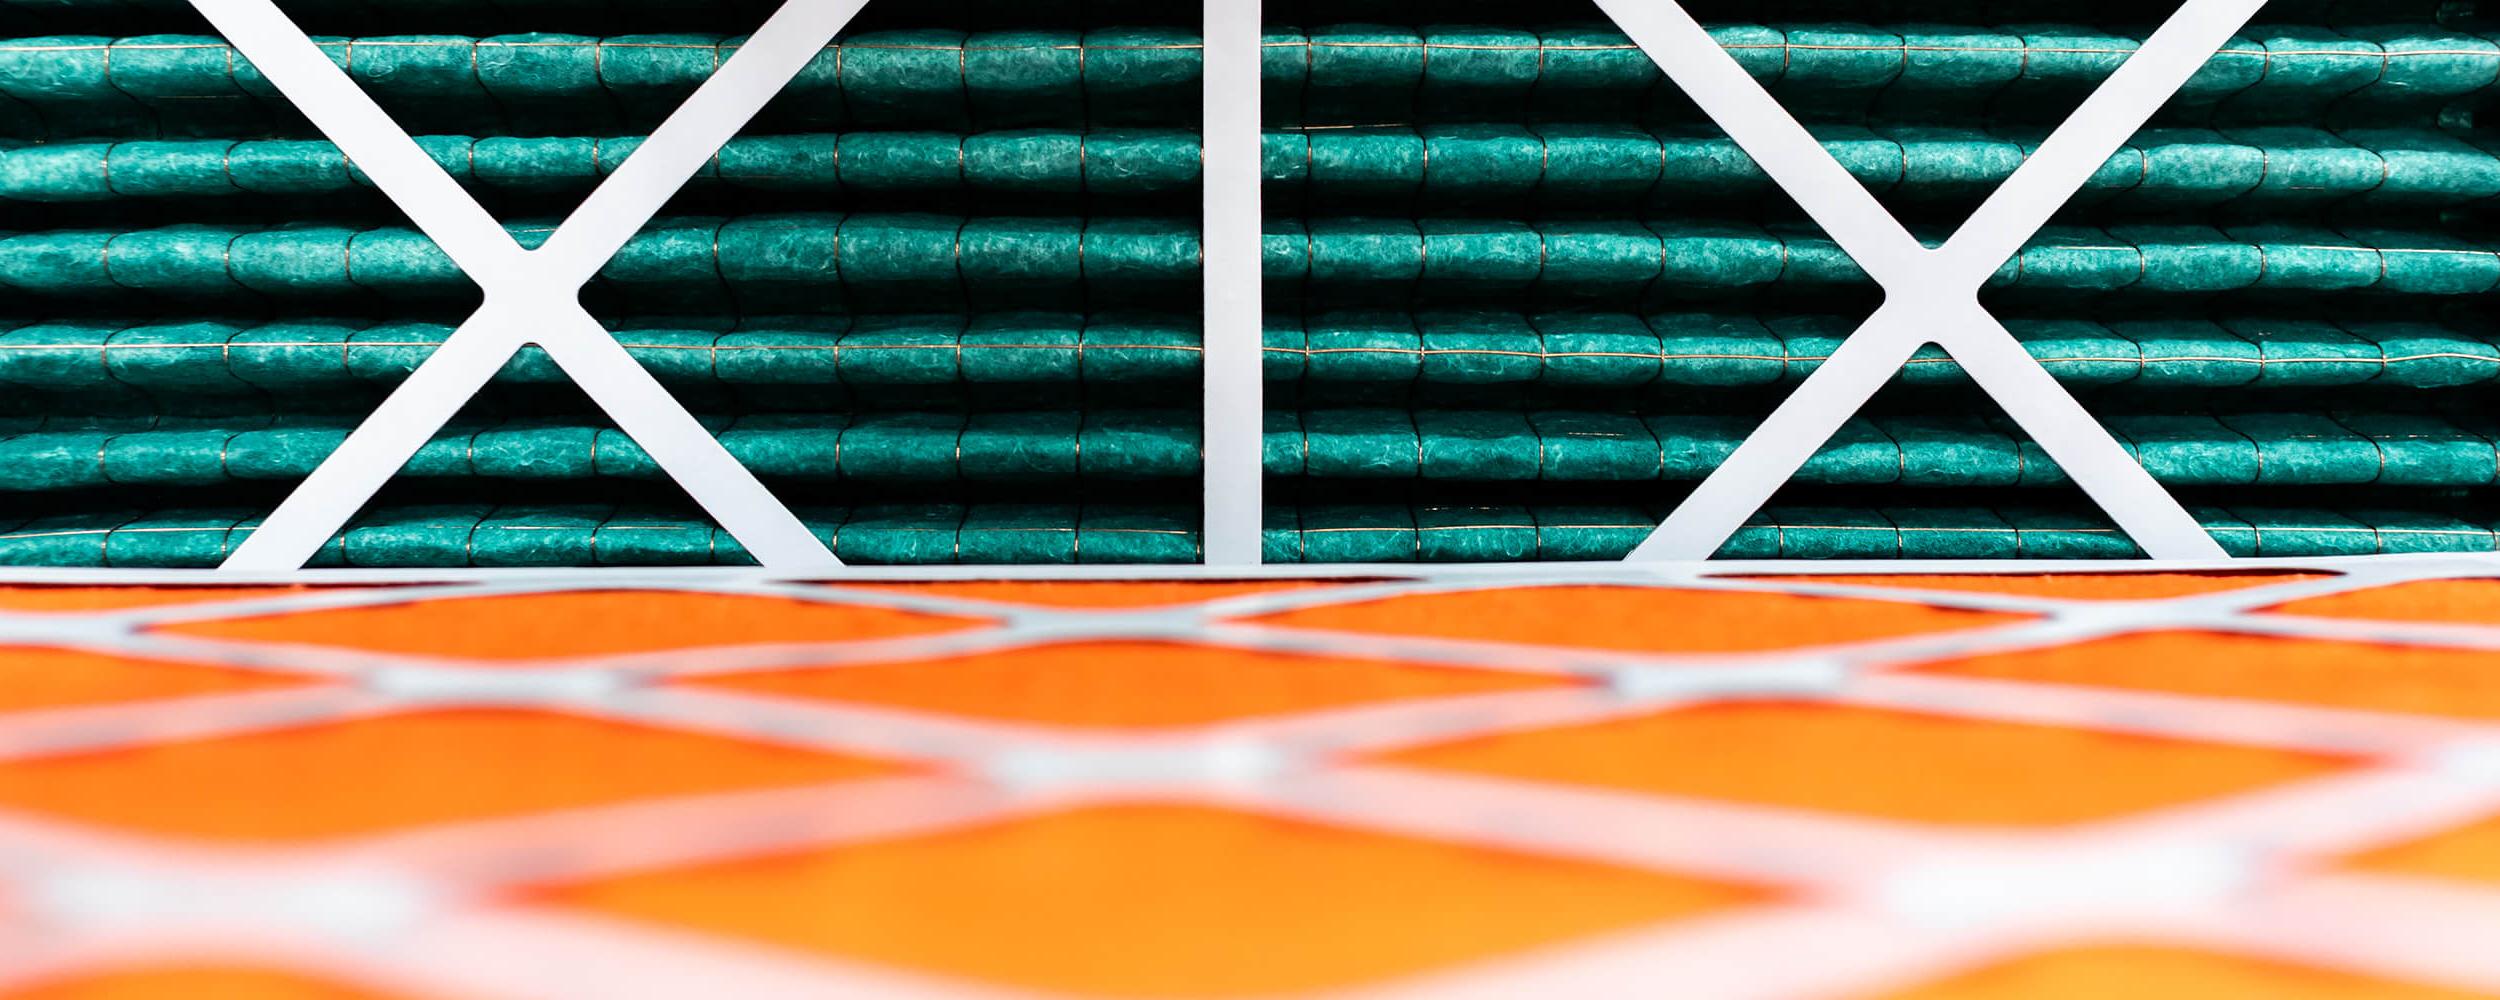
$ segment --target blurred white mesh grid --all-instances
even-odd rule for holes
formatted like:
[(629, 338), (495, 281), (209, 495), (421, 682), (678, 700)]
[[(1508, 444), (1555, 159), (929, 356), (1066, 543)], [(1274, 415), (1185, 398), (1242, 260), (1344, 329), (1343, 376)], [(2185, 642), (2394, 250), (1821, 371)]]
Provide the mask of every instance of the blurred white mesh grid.
[[(1074, 610), (890, 590), (825, 588), (759, 573), (613, 574), (597, 587), (758, 596), (976, 617), (990, 624), (936, 637), (739, 646), (495, 663), (168, 634), (150, 626), (297, 611), (578, 589), (579, 577), (467, 579), (412, 573), (365, 573), (401, 584), (84, 613), (0, 613), (11, 642), (298, 674), (334, 684), (0, 716), (0, 759), (26, 759), (456, 706), (523, 707), (928, 764), (934, 772), (762, 792), (683, 796), (341, 839), (280, 852), (209, 850), (65, 825), (34, 813), (0, 808), (0, 891), (30, 931), (0, 937), (0, 989), (163, 955), (255, 962), (429, 995), (675, 997), (690, 983), (736, 997), (991, 997), (1026, 995), (893, 969), (744, 947), (551, 908), (507, 905), (499, 889), (938, 832), (1094, 803), (1187, 802), (1462, 844), (1764, 885), (1787, 891), (1724, 916), (1657, 924), (1327, 997), (1654, 997), (1660, 982), (1707, 998), (1838, 998), (2123, 930), (2128, 940), (2295, 958), (2308, 965), (2462, 989), (2500, 990), (2500, 951), (2475, 944), (2500, 927), (2500, 891), (2340, 869), (2322, 862), (2500, 812), (2500, 732), (2490, 722), (1896, 671), (1901, 664), (2176, 628), (2500, 651), (2500, 627), (2356, 621), (2264, 612), (2286, 602), (2418, 580), (2491, 575), (2491, 559), (2441, 556), (2263, 563), (2268, 569), (2322, 573), (2196, 596), (2112, 602), (1779, 579), (1799, 568), (1751, 565), (1456, 569), (1132, 610)], [(2062, 827), (1978, 830), (1772, 806), (1559, 786), (1363, 763), (1359, 753), (1767, 697), (2349, 756), (2354, 766), (2276, 786)], [(688, 673), (883, 662), (1087, 640), (1171, 638), (1222, 647), (1552, 673), (1599, 682), (1568, 688), (1411, 699), (1346, 711), (1300, 711), (1141, 731), (1056, 727), (667, 685)], [(1245, 618), (1419, 593), (1578, 584), (1878, 598), (2036, 617), (1968, 630), (1735, 655), (1624, 652), (1285, 628)], [(438, 683), (411, 687), (385, 678), (421, 669)], [(40, 575), (57, 583), (102, 577), (67, 571)]]

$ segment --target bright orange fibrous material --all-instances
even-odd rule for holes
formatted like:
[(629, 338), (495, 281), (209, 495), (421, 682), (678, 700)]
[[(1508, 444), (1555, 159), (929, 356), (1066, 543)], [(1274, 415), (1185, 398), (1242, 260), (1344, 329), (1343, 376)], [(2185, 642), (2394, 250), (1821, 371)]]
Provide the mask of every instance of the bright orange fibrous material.
[(411, 826), (530, 813), (638, 799), (812, 784), (906, 771), (886, 762), (544, 712), (472, 709), (422, 712), (161, 744), (142, 748), (0, 762), (0, 806), (129, 830), (215, 839), (281, 841), (373, 833)]
[(2068, 573), (2025, 575), (1949, 574), (1814, 575), (1763, 577), (1790, 581), (1836, 583), (1905, 589), (1990, 593), (2077, 600), (2151, 600), (2224, 592), (2324, 578), (2323, 574), (2247, 572), (2239, 573)]
[(240, 967), (170, 965), (63, 978), (17, 991), (0, 993), (0, 1000), (401, 1000), (405, 998), (284, 971)]
[(639, 591), (585, 592), (469, 597), (320, 610), (168, 626), (166, 632), (213, 638), (317, 645), (402, 654), (485, 659), (553, 658), (660, 651), (720, 645), (849, 640), (917, 635), (956, 630), (978, 624), (973, 620), (861, 606), (819, 603), (764, 596)]
[(1696, 591), (1600, 586), (1560, 586), (1429, 593), (1348, 604), (1319, 606), (1258, 618), (1260, 623), (1295, 627), (1454, 639), (1658, 652), (1714, 652), (1782, 649), (2021, 622), (2028, 616), (1947, 609), (1912, 603), (1721, 591)]
[(2056, 950), (2000, 963), (1907, 990), (1883, 993), (1868, 1000), (2112, 1000), (2116, 998), (2169, 998), (2177, 1000), (2471, 1000), (2491, 995), (2390, 980), (2325, 968), (2179, 948), (2117, 945)]
[(187, 696), (307, 686), (320, 682), (297, 675), (39, 647), (0, 647), (0, 711), (74, 707)]
[(1230, 597), (1311, 589), (1330, 585), (1325, 581), (1275, 580), (1269, 581), (1155, 582), (1029, 581), (973, 581), (903, 584), (857, 585), (844, 589), (884, 590), (897, 593), (946, 596), (985, 601), (1042, 606), (1065, 609), (1130, 609), (1205, 602)]
[(2270, 610), (2283, 613), (2341, 618), (2470, 624), (2500, 624), (2500, 579), (2447, 579), (2417, 581), (2293, 601)]
[(0, 610), (28, 612), (86, 612), (224, 601), (252, 600), (306, 592), (304, 587), (230, 587), (202, 586), (156, 587), (87, 586), (63, 585), (0, 587)]
[[(1572, 996), (1599, 979), (1705, 994), (1764, 970), (1791, 973), (1825, 1000), (2454, 1000), (2481, 958), (2479, 937), (2442, 942), (2500, 892), (2500, 837), (2474, 726), (2500, 717), (2500, 654), (2471, 623), (2496, 585), (2482, 580), (2295, 603), (2289, 611), (2383, 619), (2354, 631), (2417, 644), (2269, 636), (2266, 628), (2329, 628), (2275, 611), (2231, 612), (2230, 631), (2185, 631), (2155, 602), (2213, 594), (2311, 575), (2101, 573), (2045, 577), (1846, 575), (1897, 600), (1589, 583), (1448, 592), (1447, 581), (824, 583), (799, 592), (717, 576), (693, 591), (594, 589), (417, 599), (386, 587), (328, 592), (286, 614), (289, 590), (235, 589), (259, 610), (239, 619), (196, 591), (0, 588), (0, 607), (42, 605), (0, 651), (0, 855), (0, 960), (105, 933), (97, 950), (34, 975), (0, 966), (1, 1000), (377, 1000), (470, 1000), (466, 994), (571, 997), (584, 979), (676, 994), (1179, 997), (1405, 995)], [(2069, 906), (2066, 864), (2165, 864), (2180, 851), (2249, 860), (2244, 879), (2192, 900), (2157, 899), (2133, 938), (2133, 883)], [(2019, 612), (1975, 612), (1927, 604), (1937, 590), (1996, 592)], [(2160, 934), (2183, 912), (2194, 929), (2253, 913), (2248, 940)], [(482, 933), (518, 935), (495, 961), (438, 974)], [(2083, 630), (2060, 618), (2060, 600), (2146, 602), (2084, 608)], [(307, 934), (338, 916), (384, 929)], [(1965, 857), (1990, 893), (1963, 899)]]
[(1574, 680), (1554, 676), (1334, 657), (1318, 657), (1162, 642), (1097, 642), (1049, 645), (923, 661), (699, 676), (688, 683), (751, 692), (1068, 726), (1168, 726), (1315, 710), (1400, 699), (1439, 697), (1571, 685)]
[(562, 904), (947, 975), (1033, 988), (1109, 996), (1246, 996), (1341, 985), (1510, 952), (1602, 931), (1692, 916), (1763, 899), (1759, 889), (1188, 806), (1140, 805), (1090, 809), (931, 836), (622, 878), (553, 891)]
[(1950, 660), (1916, 667), (1917, 673), (2139, 690), (2212, 697), (2231, 697), (2355, 709), (2500, 719), (2500, 651), (2340, 642), (2286, 637), (2194, 632), (2148, 632), (2037, 649)]
[(2069, 823), (2200, 799), (2326, 773), (2346, 765), (2323, 756), (1892, 711), (1802, 703), (1733, 703), (1687, 708), (1599, 723), (1486, 737), (1386, 754), (1389, 763), (1476, 774), (1955, 824), (2042, 824)]
[(2363, 870), (2482, 883), (2488, 887), (2500, 887), (2500, 817), (2493, 817), (2427, 836), (2365, 852), (2350, 860), (2353, 867)]

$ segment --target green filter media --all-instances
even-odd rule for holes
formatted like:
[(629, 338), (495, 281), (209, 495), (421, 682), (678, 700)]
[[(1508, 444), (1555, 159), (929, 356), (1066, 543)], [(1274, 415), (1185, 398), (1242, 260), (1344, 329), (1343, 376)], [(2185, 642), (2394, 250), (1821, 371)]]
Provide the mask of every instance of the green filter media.
[[(630, 357), (843, 559), (856, 564), (1186, 562), (1200, 558), (1205, 306), (1201, 47), (1194, 13), (1136, 0), (931, 0), (872, 8), (719, 148), (586, 284), (580, 300)], [(1262, 322), (1264, 549), (1276, 562), (1618, 560), (1828, 363), (1884, 298), (1861, 266), (1589, 2), (1339, 0), (1269, 5), (1262, 37), (1261, 260)], [(2486, 318), (2500, 283), (2500, 154), (2484, 114), (2500, 90), (2500, 42), (2471, 10), (2279, 1), (2237, 33), (1988, 277), (1981, 299), (2025, 352), (2234, 556), (2492, 551), (2500, 484), (2500, 330)], [(179, 0), (3, 0), (15, 36), (0, 51), (0, 564), (215, 566), (462, 325), (482, 293), (369, 175)], [(588, 192), (643, 154), (657, 125), (737, 54), (771, 5), (592, 0), (432, 0), (412, 7), (311, 0), (290, 7), (321, 49), (523, 248), (540, 247)], [(2145, 9), (1818, 2), (1694, 6), (1711, 38), (1915, 238), (1940, 244), (2146, 42)], [(325, 566), (722, 566), (751, 562), (549, 352), (524, 345), (315, 558)], [(2127, 558), (2141, 553), (1952, 357), (1925, 345), (1719, 551), (1740, 558)]]

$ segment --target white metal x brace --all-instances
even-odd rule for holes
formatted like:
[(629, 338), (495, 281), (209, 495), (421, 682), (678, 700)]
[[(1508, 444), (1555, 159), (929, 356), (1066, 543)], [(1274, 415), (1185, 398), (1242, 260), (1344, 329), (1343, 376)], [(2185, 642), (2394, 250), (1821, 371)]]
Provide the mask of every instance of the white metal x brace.
[(1596, 0), (1599, 6), (1884, 289), (1886, 300), (1629, 558), (1637, 561), (1707, 559), (1927, 342), (1943, 348), (2152, 558), (2223, 558), (2224, 552), (2171, 495), (2042, 367), (1977, 299), (1981, 286), (2256, 13), (2265, 0), (2189, 0), (2081, 104), (1939, 249), (1923, 245), (1677, 3), (1672, 0)]
[(293, 570), (302, 566), (522, 347), (536, 343), (712, 517), (766, 567), (802, 572), (840, 566), (828, 548), (644, 369), (577, 301), (582, 288), (736, 132), (828, 45), (868, 0), (796, 0), (781, 7), (569, 216), (539, 249), (526, 249), (269, 0), (192, 0), (195, 7), (486, 292), (483, 306), (457, 328), (224, 562), (225, 570)]

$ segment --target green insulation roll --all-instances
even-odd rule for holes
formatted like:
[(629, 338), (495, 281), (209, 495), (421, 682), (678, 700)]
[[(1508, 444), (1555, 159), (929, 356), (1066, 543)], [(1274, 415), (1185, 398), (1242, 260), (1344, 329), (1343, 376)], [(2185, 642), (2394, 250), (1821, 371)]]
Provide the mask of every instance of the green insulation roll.
[[(782, 99), (792, 120), (870, 124), (1028, 123), (1063, 121), (1079, 109), (1093, 120), (1151, 121), (1191, 115), (1198, 74), (1196, 34), (1165, 28), (982, 32), (924, 30), (859, 33), (827, 48), (796, 77)], [(316, 44), (375, 97), (434, 115), (560, 116), (620, 110), (651, 118), (674, 108), (743, 45), (743, 36), (711, 34), (593, 36), (531, 33), (480, 37), (443, 35), (315, 38)], [(0, 93), (36, 108), (98, 106), (205, 114), (204, 101), (265, 110), (283, 100), (255, 67), (217, 38), (190, 34), (137, 37), (59, 36), (0, 40)], [(58, 121), (56, 131), (86, 134), (78, 122)]]
[[(1658, 387), (1734, 387), (1796, 384), (1820, 365), (1864, 317), (1733, 311), (1678, 311), (1646, 314), (1487, 309), (1339, 310), (1271, 318), (1266, 333), (1266, 365), (1270, 383), (1477, 387), (1540, 385), (1585, 389)], [(2098, 319), (2075, 313), (2005, 316), (2008, 331), (2058, 380), (2074, 387), (2194, 388), (2371, 386), (2424, 389), (2481, 383), (2500, 376), (2500, 343), (2469, 316), (2450, 322), (2382, 315)], [(1959, 385), (1967, 381), (1957, 361), (1930, 346), (1903, 367), (1901, 378), (1912, 385)]]
[[(1288, 130), (1267, 135), (1264, 165), (1270, 193), (1302, 197), (1324, 210), (1398, 204), (1503, 210), (1524, 202), (1557, 208), (1618, 209), (1715, 201), (1734, 196), (1782, 198), (1759, 167), (1724, 134), (1698, 127), (1562, 122)], [(2290, 125), (2231, 129), (2148, 129), (2114, 154), (2084, 185), (2078, 204), (2144, 210), (2216, 206), (2289, 208), (2333, 202), (2410, 207), (2466, 206), (2500, 196), (2500, 156), (2472, 140), (2429, 129), (2327, 129)], [(1816, 127), (1825, 149), (1873, 193), (1916, 201), (1970, 198), (1994, 190), (2036, 149), (2044, 130), (1834, 123)]]
[[(1264, 464), (1270, 477), (1297, 479), (1592, 482), (1697, 481), (1716, 469), (1760, 423), (1759, 415), (1636, 414), (1561, 410), (1520, 411), (1365, 408), (1269, 413)], [(2500, 482), (2499, 426), (2468, 427), (2434, 417), (2385, 414), (2235, 413), (2199, 415), (2113, 415), (2104, 422), (2115, 438), (2161, 482), (2171, 486), (2335, 486), (2470, 487)], [(2017, 428), (2000, 419), (1966, 416), (1865, 416), (1848, 421), (1796, 474), (1796, 483), (1849, 487), (2020, 488), (2064, 486), (2069, 482), (2056, 464)]]
[[(1373, 311), (1270, 316), (1265, 349), (1267, 380), (1274, 385), (1616, 388), (1791, 386), (1822, 364), (1861, 316), (1683, 312), (1644, 315), (1488, 310)], [(1116, 386), (1187, 385), (1199, 376), (1196, 321), (1172, 314), (1000, 312), (967, 314), (626, 319), (610, 324), (629, 353), (671, 386), (785, 387), (837, 397), (844, 388), (1037, 384)], [(2263, 317), (2132, 320), (2016, 316), (2006, 325), (2051, 374), (2070, 386), (2198, 389), (2365, 386), (2424, 390), (2500, 379), (2500, 348), (2489, 331), (2425, 319)], [(0, 331), (0, 386), (89, 400), (343, 393), (397, 384), (452, 331), (439, 321), (302, 320), (50, 321)], [(1906, 384), (1948, 386), (1965, 382), (1958, 362), (1930, 347), (1902, 369)], [(559, 386), (570, 379), (534, 347), (499, 374), (502, 382)]]
[[(695, 175), (698, 189), (714, 187), (814, 195), (845, 191), (864, 196), (965, 194), (1151, 197), (1195, 190), (1198, 178), (1197, 137), (1188, 131), (1145, 128), (1088, 132), (1055, 128), (967, 133), (874, 131), (738, 137), (732, 140)], [(0, 199), (51, 203), (101, 201), (123, 198), (194, 198), (236, 195), (303, 196), (367, 189), (372, 181), (327, 141), (288, 139), (177, 139), (57, 142), (0, 148)], [(481, 190), (523, 193), (584, 191), (613, 172), (644, 142), (642, 137), (419, 136), (417, 142), (448, 174)]]
[[(1410, 109), (1489, 108), (1524, 114), (1568, 107), (1618, 113), (1663, 101), (1657, 68), (1624, 35), (1610, 27), (1561, 28), (1350, 25), (1268, 32), (1265, 67), (1271, 95), (1299, 95), (1303, 121), (1353, 123), (1363, 115)], [(1722, 24), (1710, 32), (1741, 66), (1791, 106), (1838, 107), (1883, 98), (1890, 104), (1924, 109), (2059, 114), (2135, 52), (2140, 35), (2071, 24), (2012, 27), (1871, 26), (1862, 24)], [(2234, 38), (2179, 92), (2174, 109), (2213, 109), (2278, 120), (2332, 104), (2424, 105), (2486, 92), (2500, 76), (2500, 45), (2481, 35), (2421, 24), (2328, 30), (2316, 35)]]
[[(1196, 34), (1178, 27), (972, 32), (926, 29), (859, 33), (830, 48), (798, 76), (788, 96), (803, 120), (894, 123), (1047, 121), (1079, 106), (1098, 120), (1188, 113), (1199, 73)], [(1400, 108), (1640, 107), (1659, 97), (1659, 72), (1623, 34), (1609, 28), (1398, 27), (1351, 25), (1268, 33), (1264, 66), (1270, 91), (1298, 95), (1309, 120)], [(2138, 37), (2080, 26), (1913, 28), (1797, 24), (1716, 26), (1712, 34), (1743, 66), (1784, 98), (1833, 103), (1897, 90), (1903, 102), (1944, 93), (1988, 106), (2079, 96), (2102, 81), (2139, 45)], [(535, 33), (491, 36), (385, 36), (315, 40), (349, 74), (387, 99), (541, 113), (567, 98), (604, 97), (628, 109), (665, 112), (742, 45), (740, 36), (695, 34), (592, 36)], [(2500, 45), (2479, 35), (2422, 27), (2342, 30), (2333, 41), (2234, 39), (2179, 94), (2182, 107), (2226, 105), (2256, 115), (2335, 102), (2423, 103), (2484, 93), (2500, 82)], [(0, 42), (0, 93), (35, 106), (93, 104), (157, 108), (193, 101), (259, 102), (275, 97), (265, 78), (213, 36), (24, 37)]]
[[(358, 518), (317, 553), (314, 567), (510, 567), (750, 564), (751, 559), (730, 535), (688, 511), (657, 507), (477, 504), (380, 508)], [(1052, 563), (1181, 563), (1199, 559), (1197, 512), (1187, 507), (1083, 504), (886, 504), (843, 508), (798, 506), (798, 515), (842, 559), (855, 564)], [(1616, 505), (1336, 505), (1273, 506), (1266, 519), (1264, 553), (1270, 563), (1619, 560), (1665, 516), (1658, 508)], [(1717, 554), (1722, 559), (2096, 559), (2141, 557), (2127, 537), (2086, 507), (1837, 507), (1773, 506), (1749, 520)], [(107, 510), (21, 520), (0, 527), (0, 564), (37, 566), (212, 567), (247, 536), (263, 514), (236, 509), (168, 509), (148, 511)], [(2232, 556), (2289, 558), (2495, 549), (2491, 523), (2429, 511), (2234, 506), (2191, 510)]]
[[(600, 273), (601, 281), (657, 304), (714, 302), (734, 294), (769, 302), (835, 304), (847, 299), (923, 301), (930, 297), (988, 296), (1027, 302), (1078, 299), (1089, 286), (1150, 291), (1194, 282), (1199, 248), (1194, 220), (995, 217), (863, 214), (660, 219), (631, 239)], [(429, 238), (405, 227), (361, 228), (313, 223), (275, 226), (183, 225), (134, 231), (80, 230), (0, 234), (0, 287), (31, 295), (96, 298), (137, 292), (179, 297), (248, 297), (450, 296), (473, 286)], [(553, 230), (546, 224), (511, 224), (506, 227), (523, 246), (534, 246)]]
[[(1198, 473), (1199, 429), (1193, 414), (1167, 411), (1013, 412), (962, 413), (758, 414), (704, 421), (729, 452), (760, 475), (782, 480), (912, 486), (983, 482), (1028, 485), (1186, 478)], [(233, 482), (300, 480), (342, 443), (351, 425), (334, 417), (160, 417), (0, 420), (0, 491), (23, 492), (96, 488), (210, 486)], [(399, 474), (414, 479), (588, 480), (661, 478), (662, 472), (632, 438), (615, 429), (567, 418), (515, 418), (496, 421), (454, 421), (418, 451)]]
[[(1112, 483), (1193, 478), (1199, 472), (1200, 434), (1195, 413), (1160, 410), (752, 414), (704, 421), (731, 454), (760, 475), (777, 480), (881, 485)], [(1269, 477), (1291, 480), (1411, 480), (1465, 482), (1692, 482), (1707, 476), (1754, 430), (1758, 417), (1559, 410), (1449, 410), (1380, 407), (1269, 413), (1263, 462)], [(2460, 488), (2500, 484), (2500, 427), (2409, 414), (2259, 412), (2182, 415), (2120, 414), (2105, 420), (2114, 437), (2163, 484), (2182, 487), (2231, 486)], [(300, 480), (343, 441), (350, 426), (332, 417), (161, 417), (17, 420), (0, 426), (0, 490), (20, 492), (125, 487), (213, 486), (231, 481)], [(1884, 416), (1851, 420), (1799, 470), (1797, 482), (1828, 486), (1960, 489), (2057, 487), (2070, 484), (2055, 462), (2008, 422), (1975, 416)], [(413, 479), (587, 480), (660, 478), (658, 466), (623, 432), (564, 417), (454, 422), (417, 452), (400, 474)]]
[[(1180, 381), (1197, 376), (1197, 320), (1157, 313), (1000, 312), (967, 314), (643, 318), (611, 324), (628, 352), (666, 382), (678, 386), (814, 387), (830, 400), (846, 387), (1088, 383), (1111, 386)], [(95, 401), (135, 393), (162, 400), (188, 396), (323, 395), (398, 384), (453, 331), (447, 322), (310, 319), (298, 320), (212, 320), (160, 322), (69, 320), (35, 323), (0, 332), (0, 386)], [(571, 379), (534, 346), (498, 373), (503, 382), (535, 386), (567, 384)]]
[[(1654, 530), (1667, 512), (1661, 506), (1583, 505), (1402, 506), (1343, 504), (1270, 508), (1265, 532), (1264, 559), (1276, 563), (1583, 561), (1619, 561)], [(2103, 516), (2087, 507), (1886, 506), (1826, 507), (1775, 505), (1751, 517), (1714, 556), (1724, 559), (2140, 559), (2143, 552)], [(2306, 558), (2446, 551), (2493, 551), (2496, 537), (2491, 521), (2432, 511), (2194, 506), (2190, 512), (2232, 557)]]
[[(385, 507), (360, 516), (313, 556), (314, 567), (537, 567), (750, 564), (754, 561), (734, 537), (694, 513), (679, 508), (490, 503)], [(841, 559), (854, 564), (1037, 563), (1180, 563), (1198, 559), (1198, 531), (1192, 512), (1179, 508), (1129, 504), (1012, 504), (896, 503), (839, 507), (799, 506), (797, 514)], [(247, 537), (266, 511), (204, 508), (137, 511), (111, 509), (13, 521), (15, 526), (0, 531), (0, 565), (213, 567)]]
[[(1690, 312), (1627, 314), (1485, 310), (1370, 310), (1270, 316), (1265, 347), (1267, 381), (1278, 386), (1549, 386), (1572, 389), (1778, 386), (1798, 383), (1830, 356), (1861, 316)], [(1038, 384), (1113, 386), (1186, 385), (1199, 376), (1196, 320), (1169, 314), (1028, 312), (913, 315), (631, 318), (610, 324), (630, 354), (670, 385), (821, 389), (828, 400), (845, 388)], [(2144, 320), (2014, 316), (2006, 325), (2053, 376), (2073, 387), (2197, 388), (2373, 386), (2416, 390), (2477, 384), (2500, 378), (2500, 344), (2475, 326), (2368, 316), (2328, 318), (2238, 317)], [(341, 393), (396, 385), (452, 332), (441, 322), (304, 319), (160, 321), (56, 320), (0, 330), (0, 386), (89, 400)], [(1966, 382), (1957, 361), (1930, 347), (1902, 369), (1906, 384), (1948, 386)], [(532, 347), (498, 376), (522, 385), (561, 385), (571, 380)]]
[[(913, 215), (760, 215), (662, 219), (633, 238), (601, 272), (601, 282), (653, 303), (712, 303), (740, 294), (767, 303), (986, 299), (1013, 302), (1070, 301), (1090, 287), (1180, 291), (1194, 282), (1199, 251), (1195, 221), (1157, 218), (1046, 218)], [(1472, 297), (1526, 293), (1588, 298), (1695, 297), (1752, 287), (1832, 288), (1864, 284), (1855, 262), (1811, 227), (1722, 222), (1423, 220), (1334, 218), (1270, 221), (1263, 255), (1269, 280), (1374, 295), (1426, 287)], [(2138, 223), (2099, 228), (2053, 226), (1990, 279), (1993, 288), (2059, 292), (2367, 291), (2429, 296), (2480, 294), (2500, 286), (2500, 251), (2440, 233), (2362, 227), (2208, 226)], [(35, 296), (101, 298), (136, 292), (170, 296), (450, 296), (472, 286), (430, 240), (412, 229), (303, 224), (272, 227), (193, 224), (131, 231), (93, 229), (0, 234), (0, 288)], [(527, 246), (545, 238), (550, 226), (518, 224), (507, 227)]]
[[(1458, 208), (1531, 204), (1585, 208), (1669, 205), (1736, 195), (1774, 196), (1768, 177), (1726, 137), (1667, 127), (1492, 124), (1270, 132), (1264, 141), (1269, 193), (1338, 208), (1410, 203)], [(910, 131), (755, 136), (735, 138), (696, 174), (698, 185), (793, 193), (920, 196), (986, 194), (1152, 198), (1189, 194), (1198, 184), (1198, 147), (1194, 132), (1145, 128), (1095, 131), (1028, 129), (969, 133)], [(2157, 129), (2141, 135), (2089, 179), (2079, 201), (2140, 209), (2217, 205), (2283, 207), (2345, 200), (2376, 206), (2462, 206), (2500, 197), (2500, 155), (2459, 137), (2429, 129), (2325, 129), (2283, 126), (2237, 130)], [(48, 143), (0, 149), (0, 198), (43, 203), (236, 195), (315, 195), (369, 188), (370, 180), (327, 141), (185, 139)], [(1825, 148), (1872, 191), (1914, 199), (1950, 199), (1991, 191), (2036, 148), (2041, 134), (1956, 128), (1831, 126), (1822, 129)], [(420, 136), (417, 143), (450, 175), (488, 191), (582, 191), (614, 171), (644, 141), (639, 137)]]
[[(1856, 263), (1818, 230), (1803, 225), (1618, 218), (1532, 222), (1446, 218), (1341, 218), (1270, 219), (1265, 240), (1265, 276), (1272, 282), (1300, 283), (1311, 289), (1382, 292), (1419, 288), (1468, 296), (1547, 294), (1579, 298), (1708, 297), (1743, 288), (1830, 288), (1866, 282)], [(2500, 287), (2500, 253), (2447, 234), (2355, 226), (2342, 229), (2273, 225), (2231, 228), (2165, 223), (2124, 223), (2103, 227), (2051, 226), (1989, 279), (1991, 288), (2066, 293), (2171, 293), (2364, 291), (2436, 296), (2480, 294)]]

